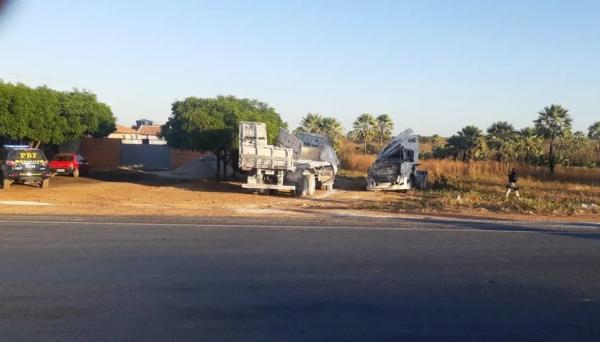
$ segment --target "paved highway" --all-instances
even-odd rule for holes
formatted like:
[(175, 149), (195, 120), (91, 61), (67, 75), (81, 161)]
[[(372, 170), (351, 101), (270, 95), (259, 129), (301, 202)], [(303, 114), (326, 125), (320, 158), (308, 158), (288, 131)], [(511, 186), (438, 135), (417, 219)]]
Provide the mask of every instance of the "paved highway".
[(530, 341), (600, 340), (600, 224), (553, 225), (483, 221), (406, 218), (402, 219), (324, 218), (301, 221), (282, 219), (277, 221), (207, 218), (203, 219), (45, 218), (8, 217), (0, 220), (0, 341), (133, 341), (187, 340), (192, 341), (380, 341), (427, 340)]

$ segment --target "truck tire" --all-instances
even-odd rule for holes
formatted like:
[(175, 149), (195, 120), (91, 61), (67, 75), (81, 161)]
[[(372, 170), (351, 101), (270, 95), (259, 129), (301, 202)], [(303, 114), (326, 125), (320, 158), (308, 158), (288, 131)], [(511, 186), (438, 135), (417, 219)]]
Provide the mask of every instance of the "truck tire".
[(308, 189), (308, 178), (305, 176), (303, 176), (300, 181), (296, 184), (296, 188), (294, 193), (296, 197), (304, 197), (307, 195)]
[(78, 178), (80, 174), (79, 169), (77, 168), (75, 168), (72, 174), (73, 177)]
[(40, 188), (45, 188), (43, 189), (49, 188), (50, 179), (48, 178), (44, 179), (40, 182)]
[(316, 175), (310, 174), (306, 176), (307, 180), (307, 195), (310, 196), (314, 195), (316, 188), (316, 181), (315, 176)]
[(11, 187), (12, 181), (10, 179), (2, 178), (2, 187), (3, 189), (7, 189)]

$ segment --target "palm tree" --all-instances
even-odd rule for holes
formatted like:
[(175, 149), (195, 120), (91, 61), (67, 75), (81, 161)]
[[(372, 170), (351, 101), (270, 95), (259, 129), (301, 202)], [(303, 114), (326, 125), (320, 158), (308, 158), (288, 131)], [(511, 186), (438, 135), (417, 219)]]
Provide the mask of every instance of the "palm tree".
[(520, 130), (518, 134), (518, 138), (517, 149), (519, 152), (519, 159), (527, 163), (538, 164), (543, 153), (544, 144), (543, 143), (543, 139), (538, 134), (536, 129), (531, 127), (527, 127)]
[(495, 151), (495, 159), (500, 162), (507, 157), (509, 157), (510, 151), (511, 146), (514, 146), (515, 135), (515, 131), (513, 125), (505, 121), (499, 121), (492, 124), (487, 130), (487, 135), (486, 139), (489, 147)]
[(468, 125), (457, 132), (459, 140), (459, 145), (463, 152), (463, 161), (470, 161), (474, 159), (475, 151), (482, 147), (483, 138), (482, 131), (474, 125)]
[(343, 127), (339, 121), (333, 117), (324, 117), (321, 121), (320, 133), (324, 134), (329, 138), (332, 143), (334, 148), (337, 150), (339, 146), (339, 143), (344, 134)]
[(380, 150), (384, 149), (383, 148), (383, 144), (384, 140), (388, 140), (391, 137), (394, 126), (393, 122), (391, 118), (388, 114), (382, 114), (377, 116), (375, 120), (376, 120), (376, 135), (379, 139), (380, 145)]
[(588, 129), (588, 138), (596, 142), (596, 147), (595, 147), (597, 155), (598, 160), (600, 163), (600, 121), (597, 121), (592, 124)]
[(374, 117), (370, 114), (364, 113), (355, 120), (353, 124), (353, 130), (351, 133), (352, 137), (358, 141), (363, 143), (364, 147), (364, 152), (366, 155), (367, 149), (367, 141), (373, 136), (375, 129), (376, 125), (376, 121)]
[(310, 133), (321, 133), (322, 123), (323, 118), (320, 114), (316, 113), (308, 113), (302, 119), (298, 130)]
[(552, 105), (539, 112), (538, 117), (534, 122), (539, 135), (543, 137), (549, 141), (548, 164), (550, 173), (554, 173), (555, 166), (556, 162), (555, 157), (555, 144), (557, 140), (565, 136), (570, 132), (572, 124), (572, 120), (569, 114), (569, 110), (559, 105), (552, 104)]

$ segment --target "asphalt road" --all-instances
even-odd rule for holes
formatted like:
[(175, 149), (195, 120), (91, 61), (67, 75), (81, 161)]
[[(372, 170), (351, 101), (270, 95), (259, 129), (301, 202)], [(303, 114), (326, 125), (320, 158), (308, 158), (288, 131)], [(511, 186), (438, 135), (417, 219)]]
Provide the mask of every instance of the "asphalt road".
[(60, 223), (61, 219), (13, 217), (0, 220), (0, 341), (79, 341), (185, 340), (194, 341), (405, 341), (454, 340), (535, 341), (600, 340), (600, 224), (557, 225), (450, 220), (410, 219), (387, 220), (347, 218), (304, 221), (278, 220), (199, 219), (195, 220), (147, 218), (138, 224), (139, 219), (69, 218), (70, 223)]

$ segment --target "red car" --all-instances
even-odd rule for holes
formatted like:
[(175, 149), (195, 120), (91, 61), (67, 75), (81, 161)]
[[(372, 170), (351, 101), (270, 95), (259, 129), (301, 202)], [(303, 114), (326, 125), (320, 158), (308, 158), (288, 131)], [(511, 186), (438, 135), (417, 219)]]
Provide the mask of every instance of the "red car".
[(89, 171), (89, 164), (81, 155), (74, 153), (61, 153), (54, 156), (54, 158), (50, 161), (48, 165), (51, 170), (52, 174), (66, 175), (70, 175), (74, 177), (79, 177), (80, 174), (87, 174)]

